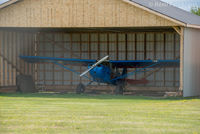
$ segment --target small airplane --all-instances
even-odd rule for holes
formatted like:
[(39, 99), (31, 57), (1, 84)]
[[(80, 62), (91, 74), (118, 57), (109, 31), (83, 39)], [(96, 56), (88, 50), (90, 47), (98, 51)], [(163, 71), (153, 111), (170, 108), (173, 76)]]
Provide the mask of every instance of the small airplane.
[[(128, 79), (128, 76), (140, 73), (151, 71), (157, 68), (172, 68), (179, 67), (180, 65), (180, 60), (108, 60), (109, 56), (106, 56), (99, 60), (100, 61), (89, 59), (76, 59), (60, 58), (52, 57), (30, 56), (20, 56), (20, 58), (27, 62), (32, 63), (42, 63), (46, 62), (55, 64), (63, 68), (73, 72), (77, 74), (81, 77), (83, 77), (88, 79), (91, 81), (86, 85), (90, 85), (93, 82), (101, 83), (105, 83), (110, 85), (114, 85), (116, 86), (115, 93), (118, 94), (123, 94), (124, 89), (126, 84), (128, 83), (133, 84), (144, 84), (149, 82), (144, 78), (140, 80)], [(67, 67), (67, 65), (80, 66), (87, 66), (88, 68), (85, 72), (81, 73)], [(82, 93), (85, 91), (85, 87), (86, 86), (81, 83), (77, 86), (76, 93)], [(135, 68), (135, 70), (131, 72), (126, 71), (129, 68)], [(87, 73), (89, 73), (91, 77), (87, 77)], [(119, 71), (120, 68), (123, 68), (122, 72)]]

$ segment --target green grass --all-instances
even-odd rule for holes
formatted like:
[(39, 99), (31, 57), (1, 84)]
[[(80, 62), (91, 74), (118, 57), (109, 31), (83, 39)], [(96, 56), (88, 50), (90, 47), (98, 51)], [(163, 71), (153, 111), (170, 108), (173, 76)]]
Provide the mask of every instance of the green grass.
[(167, 99), (158, 98), (130, 96), (98, 95), (55, 94), (54, 94), (38, 94), (0, 94), (0, 133), (5, 134), (47, 134), (65, 134), (69, 133), (74, 134), (123, 134), (192, 134), (200, 134), (200, 98), (194, 98), (185, 99), (181, 98), (165, 98)]

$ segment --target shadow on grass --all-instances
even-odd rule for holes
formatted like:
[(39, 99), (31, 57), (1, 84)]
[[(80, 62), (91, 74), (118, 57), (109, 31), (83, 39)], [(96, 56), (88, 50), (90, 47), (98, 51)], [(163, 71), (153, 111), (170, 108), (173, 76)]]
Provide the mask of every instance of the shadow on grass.
[(73, 94), (71, 93), (67, 94), (51, 93), (0, 93), (0, 97), (25, 97), (30, 98), (34, 97), (39, 98), (65, 98), (82, 99), (119, 99), (136, 100), (179, 100), (200, 99), (200, 97), (189, 97), (185, 98), (181, 97), (150, 97), (144, 96), (126, 95), (107, 95), (89, 94)]

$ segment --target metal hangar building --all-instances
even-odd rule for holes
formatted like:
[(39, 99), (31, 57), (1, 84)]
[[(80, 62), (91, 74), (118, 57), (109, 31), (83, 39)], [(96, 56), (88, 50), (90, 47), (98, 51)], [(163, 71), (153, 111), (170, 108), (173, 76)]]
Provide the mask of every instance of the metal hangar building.
[[(162, 91), (183, 91), (183, 96), (196, 96), (200, 95), (200, 51), (200, 17), (165, 3), (158, 0), (10, 0), (0, 6), (0, 89), (11, 88), (16, 88), (16, 75), (23, 74), (31, 75), (34, 79), (36, 85), (41, 85), (48, 89), (53, 89), (57, 90), (64, 89), (73, 90), (79, 82), (87, 83), (88, 81), (70, 72), (60, 68), (52, 64), (29, 64), (20, 59), (19, 55), (35, 56), (58, 57), (88, 59), (98, 59), (108, 54), (112, 60), (145, 60), (150, 59), (155, 60), (159, 59), (164, 60), (173, 60), (180, 59), (180, 68), (160, 68), (150, 74), (144, 73), (131, 76), (131, 78), (136, 79), (146, 78), (149, 82), (147, 84), (133, 85), (126, 88), (131, 89), (154, 89)], [(102, 84), (94, 84), (90, 88), (111, 89), (113, 88)], [(82, 72), (87, 68), (81, 67), (71, 67), (80, 72)]]

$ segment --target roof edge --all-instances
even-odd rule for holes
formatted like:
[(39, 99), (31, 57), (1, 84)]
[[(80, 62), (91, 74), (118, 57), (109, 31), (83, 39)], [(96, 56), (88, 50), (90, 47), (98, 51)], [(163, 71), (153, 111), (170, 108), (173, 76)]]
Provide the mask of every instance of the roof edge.
[(10, 0), (0, 5), (0, 9), (4, 8), (8, 6), (17, 2), (22, 1), (20, 0)]
[(149, 12), (159, 16), (173, 22), (180, 25), (181, 26), (187, 27), (186, 26), (188, 25), (185, 23), (170, 17), (166, 15), (165, 15), (153, 10), (139, 4), (129, 0), (122, 0), (122, 1), (135, 6)]
[(191, 28), (200, 29), (200, 25), (195, 25), (187, 24), (187, 26), (185, 27)]

